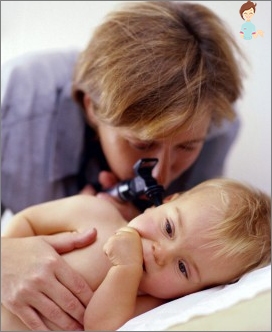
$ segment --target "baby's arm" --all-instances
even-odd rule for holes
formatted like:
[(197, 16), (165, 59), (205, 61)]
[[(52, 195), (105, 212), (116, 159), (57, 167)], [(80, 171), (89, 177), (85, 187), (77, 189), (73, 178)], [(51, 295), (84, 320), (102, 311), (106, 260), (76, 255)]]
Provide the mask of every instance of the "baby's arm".
[[(14, 215), (12, 219), (11, 219), (2, 235), (6, 237), (23, 237), (37, 235), (47, 235), (62, 232), (80, 231), (87, 228), (95, 227), (94, 222), (95, 217), (90, 220), (90, 216), (98, 214), (98, 206), (96, 197), (87, 195), (76, 195), (70, 197), (44, 203), (29, 207)], [(99, 200), (99, 205), (107, 204), (103, 200)]]
[(105, 252), (112, 264), (112, 266), (104, 280), (94, 294), (85, 312), (84, 321), (84, 326), (85, 330), (115, 330), (122, 326), (126, 321), (134, 316), (138, 289), (143, 272), (142, 263), (143, 265), (142, 246), (139, 234), (133, 228), (125, 227), (119, 230), (116, 234), (109, 238), (104, 247)]

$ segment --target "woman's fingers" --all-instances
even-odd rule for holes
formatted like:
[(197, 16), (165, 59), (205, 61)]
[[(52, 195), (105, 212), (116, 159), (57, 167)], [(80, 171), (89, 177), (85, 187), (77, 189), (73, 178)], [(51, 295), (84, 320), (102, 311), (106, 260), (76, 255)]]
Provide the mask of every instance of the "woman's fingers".
[(97, 230), (95, 229), (89, 229), (85, 231), (80, 233), (76, 232), (70, 233), (72, 232), (65, 232), (53, 235), (41, 236), (40, 237), (42, 238), (49, 244), (60, 254), (67, 252), (69, 252), (75, 249), (81, 248), (89, 245), (96, 241), (97, 234)]
[[(43, 238), (38, 236), (16, 239), (8, 238), (2, 239), (1, 250), (1, 263), (2, 267), (1, 272), (1, 299), (4, 306), (17, 316), (21, 318), (30, 329), (35, 330), (45, 330), (47, 325), (46, 321), (42, 322), (40, 318), (44, 316), (48, 321), (64, 330), (78, 329), (82, 324), (85, 307), (89, 302), (93, 293), (89, 286), (79, 274), (71, 268), (68, 264), (48, 243), (55, 243), (55, 247), (61, 250), (68, 251), (78, 246), (78, 240), (77, 236), (68, 236), (62, 233), (63, 237), (55, 236), (47, 237), (48, 242)], [(72, 246), (66, 244), (60, 242), (71, 241)]]
[[(53, 297), (53, 289), (45, 294), (41, 294), (40, 298), (32, 298), (32, 302), (33, 306), (37, 310), (43, 313), (42, 317), (43, 323), (51, 329), (58, 330), (71, 331), (81, 329), (83, 328), (83, 319), (85, 311), (85, 306), (76, 298), (64, 287), (60, 284), (58, 287), (59, 294)], [(55, 298), (52, 302), (51, 298)]]

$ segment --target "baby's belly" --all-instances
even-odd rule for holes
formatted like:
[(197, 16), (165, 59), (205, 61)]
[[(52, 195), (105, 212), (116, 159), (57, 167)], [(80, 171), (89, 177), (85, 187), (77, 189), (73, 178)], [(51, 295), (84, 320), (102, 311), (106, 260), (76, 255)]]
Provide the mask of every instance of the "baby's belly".
[(87, 247), (80, 249), (78, 249), (63, 255), (68, 264), (77, 272), (81, 275), (88, 284), (94, 292), (99, 286), (104, 279), (111, 265), (108, 259), (104, 253), (102, 247), (101, 243), (94, 243)]

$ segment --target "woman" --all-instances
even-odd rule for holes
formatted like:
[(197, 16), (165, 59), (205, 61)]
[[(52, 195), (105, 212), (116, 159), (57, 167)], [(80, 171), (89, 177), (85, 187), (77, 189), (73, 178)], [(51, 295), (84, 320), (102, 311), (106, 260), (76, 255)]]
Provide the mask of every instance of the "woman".
[[(152, 174), (166, 190), (166, 194), (189, 189), (200, 182), (212, 177), (222, 175), (225, 158), (236, 136), (240, 123), (233, 106), (240, 96), (242, 87), (240, 67), (236, 61), (235, 52), (239, 50), (223, 23), (213, 12), (198, 4), (182, 2), (127, 2), (110, 14), (95, 31), (85, 51), (27, 56), (9, 63), (2, 69), (2, 202), (4, 206), (16, 212), (30, 205), (79, 193), (95, 194), (112, 202), (128, 221), (147, 207), (141, 202), (120, 202), (102, 191), (133, 175), (133, 166), (138, 159), (150, 157), (160, 159)], [(43, 287), (49, 277), (60, 274), (60, 263), (53, 267), (44, 263), (56, 252), (47, 243), (35, 241), (35, 253), (33, 239), (28, 239), (29, 248), (5, 242), (5, 250), (14, 252), (12, 258), (2, 260), (3, 272), (2, 281), (4, 290), (2, 300), (10, 310), (24, 317), (25, 324), (34, 329), (43, 328), (33, 308), (55, 322), (63, 321), (63, 327), (75, 328), (83, 313), (91, 291), (83, 281), (62, 262), (61, 281), (51, 282), (50, 292)], [(19, 275), (13, 269), (23, 263), (19, 255), (31, 256), (30, 262), (44, 264), (43, 280), (30, 282), (33, 276), (31, 266), (27, 265), (24, 275)], [(34, 292), (46, 292), (49, 303), (29, 303), (28, 296), (20, 297), (19, 292), (20, 287), (27, 294)], [(71, 275), (83, 285), (85, 295), (75, 296), (77, 287), (71, 285)], [(82, 302), (80, 313), (66, 307), (67, 303)], [(25, 283), (31, 284), (30, 291), (26, 291)], [(59, 307), (56, 315), (56, 301)]]

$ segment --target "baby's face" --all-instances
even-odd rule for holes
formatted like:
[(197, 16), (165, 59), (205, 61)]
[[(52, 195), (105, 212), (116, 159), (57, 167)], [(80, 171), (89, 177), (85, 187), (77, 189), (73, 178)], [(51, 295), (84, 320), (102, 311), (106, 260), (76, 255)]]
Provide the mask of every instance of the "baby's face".
[(159, 298), (172, 298), (182, 296), (202, 289), (208, 287), (229, 282), (235, 277), (241, 262), (225, 259), (212, 257), (215, 249), (204, 247), (208, 240), (204, 238), (208, 232), (212, 221), (220, 220), (222, 218), (223, 204), (218, 193), (214, 190), (202, 190), (189, 195), (182, 195), (177, 198), (158, 207), (149, 209), (143, 214), (137, 217), (128, 224), (133, 227), (138, 231), (142, 238), (144, 265), (144, 273), (140, 286), (140, 290)]

